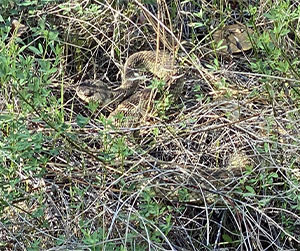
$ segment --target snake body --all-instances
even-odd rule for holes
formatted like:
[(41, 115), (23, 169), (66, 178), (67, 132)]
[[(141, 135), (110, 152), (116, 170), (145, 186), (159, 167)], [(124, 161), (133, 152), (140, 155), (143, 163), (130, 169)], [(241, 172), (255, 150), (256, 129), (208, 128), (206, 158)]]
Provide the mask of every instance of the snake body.
[[(170, 54), (160, 51), (156, 52), (152, 51), (142, 51), (135, 53), (128, 58), (124, 66), (124, 71), (122, 75), (122, 83), (118, 88), (114, 89), (110, 88), (100, 80), (93, 81), (89, 80), (85, 81), (79, 85), (76, 91), (77, 95), (83, 100), (87, 102), (92, 101), (97, 101), (101, 107), (103, 107), (111, 103), (118, 104), (117, 108), (110, 114), (109, 118), (113, 118), (117, 114), (122, 113), (128, 120), (130, 126), (137, 124), (145, 114), (150, 107), (151, 110), (153, 103), (151, 98), (152, 93), (152, 89), (148, 88), (137, 92), (138, 85), (142, 82), (141, 76), (138, 75), (138, 69), (144, 69), (150, 72), (160, 79), (161, 79), (169, 83), (176, 72), (173, 58)], [(180, 88), (177, 85), (176, 88)], [(176, 91), (177, 93), (181, 91)]]

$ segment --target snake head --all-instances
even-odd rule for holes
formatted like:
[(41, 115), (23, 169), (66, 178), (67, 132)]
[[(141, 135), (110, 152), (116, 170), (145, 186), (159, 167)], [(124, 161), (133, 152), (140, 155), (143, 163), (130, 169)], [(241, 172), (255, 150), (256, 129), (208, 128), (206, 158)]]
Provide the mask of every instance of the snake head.
[(104, 106), (113, 100), (113, 96), (112, 91), (105, 83), (99, 80), (87, 80), (83, 82), (77, 87), (76, 92), (80, 99), (87, 102), (93, 101), (99, 103), (100, 106)]

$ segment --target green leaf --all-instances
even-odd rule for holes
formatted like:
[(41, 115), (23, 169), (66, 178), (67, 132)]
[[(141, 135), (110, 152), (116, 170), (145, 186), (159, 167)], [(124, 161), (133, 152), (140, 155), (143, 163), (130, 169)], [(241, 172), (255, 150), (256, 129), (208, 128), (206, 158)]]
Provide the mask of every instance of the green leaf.
[(203, 11), (201, 8), (200, 11), (197, 13), (193, 13), (194, 16), (200, 18), (200, 19), (203, 18)]
[(33, 46), (29, 46), (28, 49), (32, 51), (34, 53), (38, 55), (41, 55), (41, 53), (37, 48)]
[(223, 240), (229, 243), (232, 243), (233, 242), (232, 238), (228, 235), (227, 234), (223, 234), (222, 236)]
[(269, 145), (266, 141), (264, 144), (264, 150), (267, 154), (269, 152), (270, 148), (269, 149)]
[(189, 23), (188, 26), (191, 27), (197, 28), (200, 27), (204, 27), (205, 26), (204, 23), (200, 22), (195, 22), (193, 23)]
[(41, 44), (39, 43), (38, 45), (40, 53), (42, 54), (43, 52), (43, 48)]
[(37, 3), (37, 1), (25, 1), (21, 3), (18, 3), (18, 6), (25, 6), (36, 5)]
[(76, 121), (77, 125), (82, 128), (89, 122), (90, 118), (86, 117), (83, 116), (79, 114), (78, 116), (77, 114)]
[(278, 174), (273, 172), (269, 174), (269, 178), (278, 178)]
[(248, 186), (245, 187), (247, 191), (248, 191), (252, 194), (256, 194), (254, 189), (252, 188), (254, 187)]
[(50, 74), (55, 73), (57, 71), (57, 67), (54, 67), (52, 68), (46, 73)]

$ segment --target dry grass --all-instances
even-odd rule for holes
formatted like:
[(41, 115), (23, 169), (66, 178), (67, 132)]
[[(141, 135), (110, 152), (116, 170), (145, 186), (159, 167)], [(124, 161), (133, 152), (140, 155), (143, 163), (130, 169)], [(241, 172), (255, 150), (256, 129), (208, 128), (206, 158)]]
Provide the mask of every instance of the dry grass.
[[(22, 195), (18, 200), (6, 201), (1, 212), (0, 243), (3, 248), (21, 250), (29, 247), (50, 250), (218, 250), (222, 248), (233, 248), (237, 250), (295, 250), (300, 241), (299, 194), (300, 159), (299, 150), (299, 97), (298, 93), (299, 77), (291, 71), (283, 76), (279, 70), (278, 76), (254, 73), (249, 66), (259, 51), (255, 43), (253, 52), (234, 56), (222, 55), (211, 49), (211, 30), (189, 29), (188, 23), (195, 22), (193, 14), (201, 8), (192, 2), (185, 4), (160, 2), (160, 7), (142, 4), (135, 0), (128, 4), (112, 4), (95, 1), (94, 7), (86, 1), (47, 8), (40, 12), (39, 16), (47, 15), (46, 23), (56, 25), (63, 50), (60, 60), (60, 70), (51, 76), (51, 84), (45, 87), (52, 91), (47, 98), (61, 98), (57, 106), (50, 106), (46, 117), (36, 106), (31, 114), (26, 114), (26, 126), (34, 133), (41, 132), (44, 137), (43, 150), (35, 157), (48, 156), (40, 173), (22, 171), (22, 163), (17, 164), (20, 181), (14, 189), (19, 189)], [(157, 118), (155, 123), (134, 128), (113, 128), (101, 114), (107, 115), (109, 110), (96, 109), (83, 103), (76, 97), (74, 89), (79, 82), (87, 78), (102, 79), (115, 88), (120, 83), (122, 67), (129, 55), (141, 50), (153, 50), (157, 49), (175, 52), (181, 71), (185, 73), (185, 88), (178, 102), (171, 104), (165, 115)], [(207, 20), (216, 21), (209, 13), (216, 12), (221, 19), (227, 13), (223, 8), (203, 1), (203, 9)], [(265, 24), (266, 6), (259, 9), (255, 23), (258, 34), (271, 24)], [(81, 128), (78, 121), (81, 115), (88, 119)], [(63, 114), (62, 124), (57, 123), (56, 116)], [(290, 44), (292, 51), (298, 51), (296, 44)], [(195, 36), (193, 41), (185, 39)]]

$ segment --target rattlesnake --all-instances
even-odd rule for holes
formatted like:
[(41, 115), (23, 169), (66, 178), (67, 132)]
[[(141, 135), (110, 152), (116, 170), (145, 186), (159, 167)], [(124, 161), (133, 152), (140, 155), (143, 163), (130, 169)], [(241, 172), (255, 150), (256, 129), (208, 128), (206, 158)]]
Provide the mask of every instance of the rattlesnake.
[(141, 68), (145, 68), (145, 69), (166, 82), (168, 87), (172, 87), (173, 93), (176, 97), (181, 91), (183, 82), (177, 81), (176, 85), (173, 85), (173, 77), (177, 73), (173, 57), (168, 53), (160, 51), (156, 52), (152, 51), (140, 51), (130, 56), (125, 63), (124, 70), (122, 77), (122, 83), (118, 88), (114, 89), (110, 88), (100, 80), (93, 81), (89, 80), (82, 82), (77, 88), (76, 92), (79, 97), (86, 102), (95, 101), (99, 103), (100, 107), (104, 107), (108, 104), (119, 104), (115, 110), (110, 114), (109, 118), (116, 118), (117, 114), (122, 113), (126, 118), (126, 122), (127, 126), (133, 126), (139, 123), (149, 114), (153, 107), (153, 100), (155, 93), (150, 87), (137, 92), (138, 85), (142, 82), (141, 78), (138, 74), (138, 70)]

